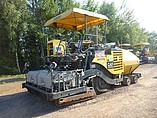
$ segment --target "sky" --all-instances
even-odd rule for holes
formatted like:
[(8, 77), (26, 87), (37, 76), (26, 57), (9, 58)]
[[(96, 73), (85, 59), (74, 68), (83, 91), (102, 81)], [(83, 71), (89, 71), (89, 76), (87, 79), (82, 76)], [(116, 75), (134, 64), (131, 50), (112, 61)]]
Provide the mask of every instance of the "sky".
[[(136, 19), (140, 24), (140, 26), (146, 29), (146, 31), (153, 32), (151, 31), (155, 31), (157, 34), (157, 0), (125, 0), (126, 5), (129, 10), (133, 10), (134, 15)], [(117, 8), (122, 4), (124, 0), (104, 0), (109, 3), (113, 1), (115, 4)], [(104, 1), (102, 0), (94, 0), (94, 1), (99, 3), (100, 4)]]
[[(153, 32), (154, 30), (157, 34), (157, 0), (125, 0), (126, 5), (129, 10), (133, 10), (134, 15), (136, 20), (141, 24), (139, 25), (147, 30), (145, 31)], [(104, 0), (105, 1), (109, 3), (114, 2), (116, 7), (120, 7), (124, 0)], [(95, 0), (94, 1), (100, 4), (102, 4), (103, 0)], [(76, 0), (79, 1), (84, 1), (82, 0)]]

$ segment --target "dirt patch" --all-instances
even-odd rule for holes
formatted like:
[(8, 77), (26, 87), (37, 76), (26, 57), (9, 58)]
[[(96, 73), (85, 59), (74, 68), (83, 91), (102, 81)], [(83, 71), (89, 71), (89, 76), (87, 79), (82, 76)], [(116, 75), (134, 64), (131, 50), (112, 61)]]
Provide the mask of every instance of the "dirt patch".
[(28, 93), (26, 90), (21, 88), (21, 84), (23, 81), (14, 82), (10, 82), (5, 84), (0, 84), (0, 117), (5, 118), (37, 117), (48, 118), (46, 117), (59, 118), (83, 118), (81, 117), (90, 118), (88, 117), (95, 118), (105, 118), (103, 117), (112, 118), (135, 118), (133, 117), (140, 118), (156, 118), (157, 116), (157, 78), (156, 80), (157, 74), (157, 65), (153, 64), (144, 64), (146, 65), (142, 65), (135, 71), (143, 73), (142, 74), (142, 76), (137, 84), (134, 84), (126, 87), (124, 86), (115, 86), (113, 87), (114, 89), (110, 91), (100, 95), (93, 99), (88, 101), (75, 104), (67, 106), (57, 106), (53, 103), (51, 102), (47, 102), (39, 97), (33, 94)]

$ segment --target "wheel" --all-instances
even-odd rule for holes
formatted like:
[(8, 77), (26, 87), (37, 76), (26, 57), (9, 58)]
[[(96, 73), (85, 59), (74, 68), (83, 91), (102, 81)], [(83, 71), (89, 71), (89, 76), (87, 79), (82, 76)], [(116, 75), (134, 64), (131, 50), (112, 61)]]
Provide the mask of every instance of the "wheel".
[(137, 83), (138, 82), (138, 78), (136, 74), (135, 76), (132, 77), (131, 82), (133, 84)]
[(124, 78), (121, 84), (127, 86), (129, 86), (131, 83), (131, 78), (129, 77), (124, 77)]
[(94, 79), (93, 77), (93, 81), (92, 84), (96, 94), (97, 94), (97, 95), (102, 93), (108, 91), (109, 88), (110, 90), (110, 85), (103, 80), (103, 79), (99, 77), (95, 77)]

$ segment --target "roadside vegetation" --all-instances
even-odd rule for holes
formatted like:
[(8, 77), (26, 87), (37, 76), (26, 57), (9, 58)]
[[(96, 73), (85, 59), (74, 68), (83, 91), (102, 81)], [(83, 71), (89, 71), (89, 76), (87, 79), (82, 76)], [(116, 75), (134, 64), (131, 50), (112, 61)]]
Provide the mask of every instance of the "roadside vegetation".
[(19, 74), (17, 75), (0, 75), (0, 84), (12, 83), (13, 82), (24, 81), (25, 79), (25, 75), (23, 74)]
[(0, 75), (0, 78), (24, 78), (26, 76), (23, 74), (19, 74), (15, 75)]

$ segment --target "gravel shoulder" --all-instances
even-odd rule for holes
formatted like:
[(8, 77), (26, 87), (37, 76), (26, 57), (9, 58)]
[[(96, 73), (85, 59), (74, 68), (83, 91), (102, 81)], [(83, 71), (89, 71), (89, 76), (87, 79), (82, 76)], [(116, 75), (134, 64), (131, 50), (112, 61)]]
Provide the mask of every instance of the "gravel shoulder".
[(156, 118), (157, 116), (157, 65), (153, 64), (146, 64), (140, 66), (135, 72), (142, 72), (142, 76), (136, 85), (135, 84), (128, 86), (114, 86), (114, 89), (110, 91), (97, 96), (94, 99), (79, 103), (66, 106), (56, 106), (53, 102), (48, 102), (37, 96), (33, 94), (27, 93), (26, 89), (22, 89), (21, 84), (23, 81), (11, 82), (3, 84), (0, 84), (0, 118), (22, 118), (27, 117), (56, 118), (83, 118), (81, 117), (88, 118), (105, 118), (103, 117), (112, 118), (142, 118)]

